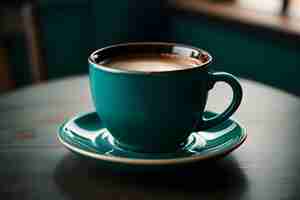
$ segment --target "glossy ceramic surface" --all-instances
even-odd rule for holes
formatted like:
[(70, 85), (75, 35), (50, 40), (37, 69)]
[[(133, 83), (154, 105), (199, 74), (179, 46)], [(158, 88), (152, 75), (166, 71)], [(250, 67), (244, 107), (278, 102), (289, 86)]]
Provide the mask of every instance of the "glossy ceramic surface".
[[(72, 151), (87, 158), (90, 158), (98, 161), (102, 163), (109, 163), (114, 165), (145, 166), (177, 165), (211, 159), (215, 158), (219, 156), (228, 154), (242, 144), (247, 137), (245, 130), (237, 121), (229, 119), (219, 125), (205, 131), (192, 133), (188, 138), (188, 141), (180, 148), (173, 152), (165, 153), (150, 153), (136, 152), (124, 149), (115, 144), (114, 139), (104, 125), (101, 120), (95, 112), (93, 112), (80, 115), (75, 117), (62, 124), (58, 132), (58, 137), (63, 145)], [(205, 112), (205, 117), (211, 117), (216, 116), (216, 113), (209, 112)]]
[[(111, 46), (96, 51), (89, 57), (90, 86), (93, 99), (96, 110), (106, 128), (108, 129), (119, 144), (124, 147), (135, 151), (154, 152), (167, 152), (178, 148), (181, 143), (185, 141), (191, 132), (204, 130), (214, 126), (228, 119), (237, 109), (240, 104), (242, 97), (242, 89), (236, 78), (230, 74), (222, 72), (209, 73), (208, 66), (212, 60), (210, 54), (203, 50), (184, 45), (169, 43), (130, 43)], [(117, 55), (129, 54), (127, 53), (162, 53), (175, 54), (181, 56), (199, 59), (204, 59), (202, 64), (193, 68), (174, 70), (175, 71), (152, 72), (129, 71), (110, 68), (105, 66), (105, 60)], [(203, 117), (203, 113), (207, 100), (208, 91), (219, 81), (225, 82), (231, 86), (233, 91), (233, 100), (229, 107), (222, 113), (211, 118), (207, 118)]]

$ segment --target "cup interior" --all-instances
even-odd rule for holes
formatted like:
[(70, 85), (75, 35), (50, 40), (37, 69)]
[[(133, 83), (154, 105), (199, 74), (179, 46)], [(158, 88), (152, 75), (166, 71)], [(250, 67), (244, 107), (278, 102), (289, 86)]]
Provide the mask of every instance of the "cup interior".
[[(112, 66), (105, 66), (106, 61), (114, 57), (123, 55), (136, 54), (158, 54), (162, 55), (163, 54), (173, 56), (179, 56), (185, 58), (190, 58), (198, 60), (199, 64), (191, 68), (200, 68), (209, 64), (213, 60), (210, 54), (204, 50), (193, 47), (186, 45), (172, 43), (158, 42), (139, 42), (137, 43), (126, 43), (109, 46), (95, 51), (90, 55), (89, 60), (90, 64), (105, 71), (116, 72), (135, 73), (135, 71), (131, 71), (126, 69), (117, 69)], [(155, 71), (150, 71), (151, 73), (155, 73)], [(180, 69), (174, 70), (175, 71), (182, 70)]]

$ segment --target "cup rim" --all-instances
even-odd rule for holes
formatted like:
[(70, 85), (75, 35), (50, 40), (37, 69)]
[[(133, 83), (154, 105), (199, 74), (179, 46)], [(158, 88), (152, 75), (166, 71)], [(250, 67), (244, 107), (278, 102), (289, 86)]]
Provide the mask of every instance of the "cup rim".
[[(174, 73), (182, 71), (199, 70), (203, 70), (207, 69), (207, 66), (211, 63), (213, 59), (210, 53), (209, 53), (205, 50), (188, 45), (183, 44), (179, 43), (163, 42), (129, 42), (127, 43), (120, 43), (107, 46), (96, 50), (91, 53), (88, 59), (89, 64), (93, 67), (107, 72), (115, 73), (136, 74), (157, 74)], [(114, 68), (106, 66), (102, 64), (97, 63), (95, 60), (98, 56), (97, 54), (109, 49), (116, 48), (124, 46), (138, 46), (140, 45), (147, 46), (147, 45), (152, 46), (154, 45), (159, 46), (163, 46), (178, 47), (185, 48), (196, 51), (201, 55), (205, 55), (207, 60), (203, 63), (192, 67), (173, 70), (163, 71), (142, 71), (130, 70)]]

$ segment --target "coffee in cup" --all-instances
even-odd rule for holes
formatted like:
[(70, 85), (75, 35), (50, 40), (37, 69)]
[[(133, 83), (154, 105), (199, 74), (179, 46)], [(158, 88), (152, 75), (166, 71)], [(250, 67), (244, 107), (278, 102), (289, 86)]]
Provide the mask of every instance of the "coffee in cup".
[(128, 54), (116, 56), (109, 59), (103, 62), (102, 64), (109, 67), (123, 70), (134, 71), (156, 72), (163, 71), (170, 71), (190, 68), (199, 66), (203, 63), (200, 59), (192, 58), (178, 55), (174, 54), (163, 53), (159, 54), (152, 53), (152, 54), (141, 54)]

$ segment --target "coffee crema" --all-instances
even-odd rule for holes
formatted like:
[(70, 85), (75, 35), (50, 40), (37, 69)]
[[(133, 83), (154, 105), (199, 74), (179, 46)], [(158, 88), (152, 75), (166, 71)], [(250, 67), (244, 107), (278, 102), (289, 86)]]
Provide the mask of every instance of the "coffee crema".
[(164, 53), (162, 54), (130, 54), (118, 56), (113, 57), (109, 59), (102, 63), (105, 66), (116, 69), (131, 71), (153, 72), (172, 71), (176, 70), (192, 68), (204, 63), (199, 59), (173, 54), (168, 54)]

